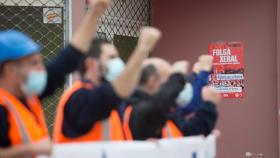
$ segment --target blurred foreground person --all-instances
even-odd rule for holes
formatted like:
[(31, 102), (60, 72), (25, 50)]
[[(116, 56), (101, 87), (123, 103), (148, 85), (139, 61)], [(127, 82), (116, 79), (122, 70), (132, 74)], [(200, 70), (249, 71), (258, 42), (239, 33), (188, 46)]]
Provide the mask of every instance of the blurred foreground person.
[(90, 5), (92, 9), (84, 18), (79, 28), (75, 33), (71, 42), (56, 58), (45, 67), (40, 53), (40, 46), (23, 33), (17, 31), (11, 30), (0, 32), (0, 119), (0, 158), (18, 158), (33, 157), (39, 155), (50, 155), (52, 147), (40, 100), (52, 94), (56, 89), (64, 84), (66, 75), (75, 70), (79, 62), (88, 52), (92, 41), (95, 37), (98, 18), (102, 15), (110, 4), (110, 0), (91, 0)]
[(186, 85), (190, 82), (185, 80), (186, 77), (187, 63), (181, 61), (176, 63), (173, 67), (167, 62), (162, 59), (157, 58), (147, 59), (143, 68), (140, 83), (135, 93), (122, 107), (124, 126), (125, 135), (128, 140), (144, 140), (152, 138), (170, 138), (204, 134), (207, 135), (213, 130), (217, 119), (217, 112), (215, 106), (220, 100), (219, 94), (211, 88), (204, 88), (202, 94), (203, 102), (200, 108), (196, 111), (194, 116), (190, 118), (186, 118), (180, 111), (177, 111), (178, 104), (178, 100), (187, 100), (189, 103), (192, 98), (192, 91), (188, 90)]

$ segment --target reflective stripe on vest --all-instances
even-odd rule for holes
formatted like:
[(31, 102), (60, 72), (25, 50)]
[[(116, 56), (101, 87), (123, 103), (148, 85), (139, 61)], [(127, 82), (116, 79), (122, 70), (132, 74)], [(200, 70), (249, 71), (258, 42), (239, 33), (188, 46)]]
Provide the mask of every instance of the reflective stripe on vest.
[(128, 140), (132, 141), (133, 139), (133, 138), (129, 125), (130, 116), (133, 109), (131, 105), (129, 106), (125, 109), (123, 124), (123, 127), (126, 140)]
[(8, 109), (12, 112), (15, 118), (15, 122), (16, 121), (19, 128), (19, 130), (23, 143), (27, 143), (26, 144), (31, 142), (27, 132), (23, 124), (21, 119), (20, 119), (19, 115), (13, 106), (10, 101), (5, 98), (2, 98), (6, 104)]
[(102, 121), (102, 127), (103, 125), (102, 134), (102, 139), (105, 141), (109, 141), (110, 139), (110, 123), (109, 119), (105, 119), (107, 120)]
[(172, 121), (168, 120), (165, 127), (163, 128), (162, 133), (162, 137), (165, 138), (179, 138), (183, 137), (183, 135), (179, 129), (177, 127)]
[(53, 141), (56, 143), (79, 142), (95, 141), (110, 140), (124, 140), (124, 138), (121, 123), (118, 112), (116, 110), (112, 110), (112, 111), (109, 118), (105, 120), (101, 121), (95, 122), (92, 128), (86, 134), (76, 138), (69, 138), (65, 136), (62, 132), (62, 128), (64, 113), (64, 109), (67, 102), (74, 93), (79, 90), (83, 88), (88, 89), (93, 89), (94, 87), (92, 84), (88, 83), (84, 83), (81, 81), (77, 81), (70, 89), (65, 92), (63, 96), (62, 96), (58, 106), (53, 135), (54, 137)]
[(40, 140), (49, 137), (48, 132), (42, 108), (40, 102), (37, 97), (34, 97), (27, 99), (27, 106), (31, 109), (29, 109), (24, 105), (15, 97), (12, 94), (5, 90), (0, 88), (0, 104), (6, 108), (8, 112), (9, 129), (8, 134), (12, 146), (27, 143), (38, 141)]

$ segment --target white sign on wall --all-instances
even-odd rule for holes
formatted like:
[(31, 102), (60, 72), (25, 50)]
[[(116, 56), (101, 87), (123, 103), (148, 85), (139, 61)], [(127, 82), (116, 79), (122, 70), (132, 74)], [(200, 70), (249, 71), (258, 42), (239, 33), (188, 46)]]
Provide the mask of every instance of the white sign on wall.
[(43, 8), (43, 22), (46, 24), (61, 24), (62, 22), (62, 8)]

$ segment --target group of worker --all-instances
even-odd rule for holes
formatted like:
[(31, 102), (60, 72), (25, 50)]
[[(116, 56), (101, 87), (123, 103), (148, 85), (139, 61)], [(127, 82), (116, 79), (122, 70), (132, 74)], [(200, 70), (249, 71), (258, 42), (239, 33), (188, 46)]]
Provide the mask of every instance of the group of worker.
[[(0, 31), (0, 158), (14, 158), (33, 157), (39, 155), (50, 155), (52, 151), (52, 144), (103, 141), (119, 141), (146, 140), (164, 138), (177, 138), (195, 135), (209, 135), (215, 127), (218, 115), (216, 106), (221, 100), (220, 96), (214, 89), (207, 86), (213, 63), (213, 57), (203, 54), (194, 65), (192, 74), (188, 74), (189, 63), (185, 61), (179, 61), (172, 64), (161, 58), (148, 58), (149, 54), (154, 48), (161, 36), (161, 32), (157, 29), (152, 27), (143, 27), (140, 32), (138, 43), (131, 56), (126, 64), (122, 61), (116, 48), (112, 43), (103, 39), (96, 39), (96, 31), (98, 20), (110, 5), (111, 0), (91, 0), (89, 3), (91, 8), (85, 16), (70, 43), (56, 58), (44, 66), (39, 45), (23, 33), (13, 30)], [(47, 127), (42, 107), (41, 100), (53, 94), (55, 90), (63, 85), (68, 74), (78, 70), (80, 77), (61, 97), (57, 109), (53, 132), (53, 140), (51, 140)]]

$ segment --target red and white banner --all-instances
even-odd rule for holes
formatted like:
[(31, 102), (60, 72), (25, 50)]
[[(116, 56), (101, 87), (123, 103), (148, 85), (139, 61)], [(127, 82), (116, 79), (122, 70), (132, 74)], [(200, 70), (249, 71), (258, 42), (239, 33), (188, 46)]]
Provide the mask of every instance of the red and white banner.
[(209, 84), (212, 86), (216, 87), (217, 90), (221, 93), (224, 98), (243, 98), (244, 96), (244, 55), (243, 57), (244, 51), (244, 44), (240, 42), (215, 42), (217, 43), (213, 43), (209, 44), (208, 53), (214, 57), (214, 61), (213, 72), (210, 76)]

